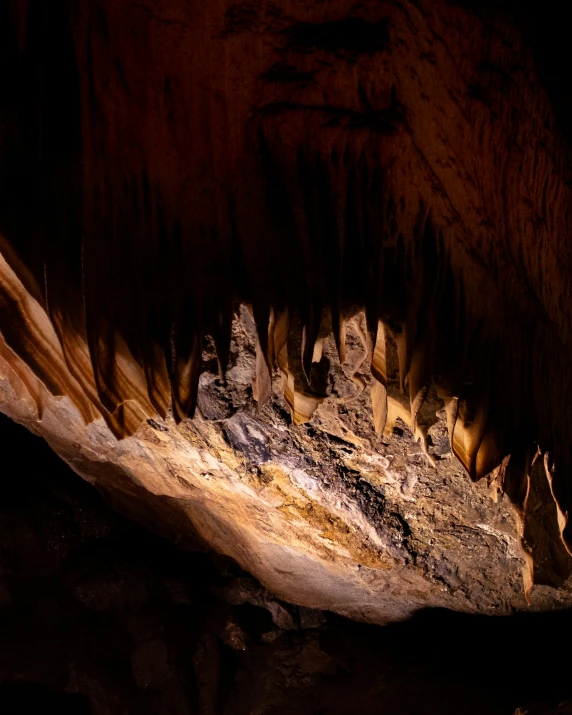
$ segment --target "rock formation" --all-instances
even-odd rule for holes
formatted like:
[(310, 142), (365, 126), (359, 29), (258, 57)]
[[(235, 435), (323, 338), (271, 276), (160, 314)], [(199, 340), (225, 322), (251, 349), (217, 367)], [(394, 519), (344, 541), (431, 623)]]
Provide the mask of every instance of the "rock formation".
[[(427, 605), (487, 613), (567, 605), (570, 568), (570, 351), (572, 332), (569, 144), (529, 46), (511, 18), (486, 4), (421, 0), (352, 2), (133, 0), (16, 0), (2, 5), (0, 75), (0, 395), (3, 412), (45, 437), (54, 449), (119, 508), (184, 544), (189, 537), (231, 557), (284, 599), (372, 621), (397, 620)], [(470, 489), (461, 466), (473, 481), (487, 480)]]
[[(545, 654), (557, 651), (563, 634), (570, 626), (570, 611), (491, 618), (428, 609), (409, 622), (381, 628), (349, 621), (329, 613), (294, 606), (281, 602), (229, 560), (181, 550), (116, 514), (89, 485), (75, 476), (40, 440), (1, 416), (2, 435), (10, 441), (3, 454), (26, 450), (28, 457), (15, 474), (5, 469), (0, 516), (0, 709), (3, 715), (33, 715), (50, 709), (63, 715), (192, 715), (199, 713), (226, 715), (312, 713), (377, 715), (381, 711), (399, 715), (421, 712), (425, 715), (513, 715), (565, 715), (571, 711), (555, 706), (572, 695), (567, 659), (548, 659)], [(488, 665), (492, 643), (503, 674), (492, 677)], [(515, 653), (527, 653), (526, 669)], [(460, 644), (471, 644), (459, 658)]]

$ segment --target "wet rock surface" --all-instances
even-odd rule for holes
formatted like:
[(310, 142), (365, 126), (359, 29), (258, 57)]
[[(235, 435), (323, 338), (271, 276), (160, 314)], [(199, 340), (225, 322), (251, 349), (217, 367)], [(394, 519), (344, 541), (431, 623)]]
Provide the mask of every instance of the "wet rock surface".
[(69, 471), (42, 442), (7, 420), (1, 419), (3, 454), (26, 454), (16, 477), (4, 466), (0, 518), (0, 713), (31, 714), (50, 709), (59, 713), (102, 715), (152, 713), (225, 715), (310, 713), (428, 713), (514, 713), (564, 715), (568, 710), (558, 705), (572, 695), (566, 661), (557, 657), (558, 643), (567, 639), (572, 623), (569, 611), (498, 618), (457, 614), (441, 610), (425, 610), (406, 623), (385, 627), (355, 623), (326, 612), (294, 606), (280, 600), (230, 560), (196, 551), (182, 551), (114, 512), (91, 487)]

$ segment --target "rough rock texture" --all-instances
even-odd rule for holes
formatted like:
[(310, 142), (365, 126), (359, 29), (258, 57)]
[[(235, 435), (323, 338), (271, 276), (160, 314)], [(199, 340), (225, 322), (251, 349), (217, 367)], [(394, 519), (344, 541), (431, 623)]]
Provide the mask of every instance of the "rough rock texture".
[[(29, 0), (0, 6), (0, 370), (2, 410), (45, 437), (55, 450), (120, 508), (180, 541), (196, 537), (237, 562), (284, 598), (379, 622), (402, 618), (423, 605), (502, 613), (531, 604), (541, 609), (567, 604), (570, 558), (565, 550), (572, 499), (572, 373), (569, 359), (572, 337), (570, 150), (528, 47), (510, 19), (477, 3), (420, 0), (199, 2), (184, 0)], [(487, 489), (509, 496), (516, 508), (516, 528), (505, 499), (491, 503)], [(449, 451), (454, 453), (473, 480), (490, 479), (473, 491)], [(252, 307), (253, 318), (232, 319), (242, 302)]]
[[(311, 364), (323, 327), (331, 328), (343, 360), (345, 320), (364, 309), (372, 348), (373, 401), (379, 430), (390, 416), (385, 353), (389, 332), (396, 338), (401, 386), (413, 428), (433, 384), (446, 403), (452, 449), (475, 480), (499, 468), (498, 481), (522, 512), (527, 509), (533, 470), (544, 466), (558, 509), (558, 529), (567, 540), (567, 514), (572, 508), (571, 418), (572, 382), (569, 363), (572, 335), (570, 152), (528, 46), (512, 21), (489, 2), (338, 0), (214, 1), (154, 0), (34, 0), (2, 4), (0, 71), (0, 227), (3, 264), (0, 273), (0, 326), (7, 345), (52, 395), (67, 395), (86, 421), (101, 415), (117, 436), (132, 435), (146, 419), (172, 414), (177, 422), (194, 413), (204, 335), (213, 337), (222, 369), (227, 365), (233, 308), (242, 300), (253, 305), (260, 343), (256, 393), (261, 404), (269, 394), (270, 370), (276, 361), (288, 376), (285, 393), (296, 423), (310, 418), (321, 398), (321, 384)], [(47, 350), (26, 312), (30, 300), (48, 315), (58, 343)], [(13, 293), (12, 269), (24, 287), (24, 295)]]
[[(372, 380), (367, 366), (363, 315), (348, 324), (346, 361), (340, 366), (333, 341), (325, 339), (322, 360), (329, 363), (330, 396), (322, 401), (310, 423), (293, 426), (280, 386), (280, 371), (276, 372), (275, 395), (261, 411), (251, 394), (256, 360), (254, 324), (244, 307), (235, 318), (227, 383), (221, 382), (213, 348), (204, 351), (197, 417), (177, 425), (171, 420), (150, 420), (132, 437), (118, 441), (101, 420), (85, 426), (67, 399), (47, 399), (41, 422), (36, 420), (34, 403), (16, 374), (3, 364), (0, 392), (3, 411), (44, 437), (65, 460), (121, 510), (182, 544), (198, 539), (216, 551), (228, 555), (280, 597), (305, 606), (331, 610), (359, 619), (380, 622), (399, 620), (424, 607), (444, 607), (467, 612), (504, 614), (527, 608), (522, 572), (532, 552), (539, 567), (536, 585), (530, 595), (534, 609), (561, 608), (572, 602), (572, 594), (566, 587), (571, 562), (555, 533), (543, 532), (543, 520), (527, 519), (523, 534), (535, 529), (533, 544), (523, 551), (511, 505), (483, 482), (475, 487), (451, 453), (444, 420), (425, 424), (427, 449), (414, 440), (405, 423), (398, 420), (391, 435), (376, 437), (367, 385)], [(542, 506), (555, 509), (550, 498)]]
[[(76, 477), (42, 442), (3, 417), (0, 421), (4, 457), (27, 453), (16, 474), (5, 466), (0, 511), (0, 712), (4, 715), (35, 715), (47, 711), (65, 715), (300, 715), (340, 715), (359, 714), (422, 715), (510, 715), (520, 706), (519, 715), (564, 715), (569, 711), (555, 706), (572, 694), (566, 661), (546, 658), (546, 653), (556, 651), (563, 632), (570, 627), (570, 612), (495, 618), (426, 611), (408, 623), (383, 628), (354, 623), (321, 611), (295, 607), (279, 600), (229, 560), (181, 550), (128, 521), (104, 503), (96, 491)], [(489, 665), (492, 650), (503, 677)], [(526, 654), (526, 668), (515, 654)]]

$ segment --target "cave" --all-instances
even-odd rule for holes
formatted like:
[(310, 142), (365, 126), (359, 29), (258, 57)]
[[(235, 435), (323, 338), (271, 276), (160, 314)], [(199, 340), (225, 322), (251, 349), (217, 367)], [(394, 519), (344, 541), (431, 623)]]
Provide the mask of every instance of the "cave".
[(0, 713), (149, 713), (191, 715), (392, 713), (403, 715), (464, 712), (541, 715), (572, 712), (572, 687), (565, 647), (572, 617), (572, 368), (572, 90), (568, 70), (566, 9), (554, 0), (157, 0), (1, 0), (0, 15), (0, 423), (4, 458), (0, 522)]

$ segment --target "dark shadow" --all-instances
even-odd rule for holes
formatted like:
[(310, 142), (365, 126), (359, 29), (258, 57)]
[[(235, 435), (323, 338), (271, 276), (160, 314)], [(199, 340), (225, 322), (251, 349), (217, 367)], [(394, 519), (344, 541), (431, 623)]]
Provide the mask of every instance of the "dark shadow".
[(572, 699), (572, 681), (566, 646), (572, 630), (572, 610), (496, 617), (462, 614), (436, 609), (423, 610), (409, 621), (385, 627), (356, 623), (340, 617), (280, 603), (292, 616), (292, 627), (277, 627), (267, 609), (245, 602), (237, 606), (223, 600), (237, 580), (257, 584), (236, 565), (201, 552), (185, 553), (110, 509), (92, 486), (78, 478), (42, 440), (0, 415), (0, 445), (5, 459), (0, 494), (0, 713), (116, 713), (200, 712), (207, 704), (215, 715), (241, 715), (264, 705), (274, 715), (298, 714), (423, 715), (512, 715), (517, 707), (538, 701), (552, 705)]
[(60, 715), (90, 715), (91, 711), (88, 700), (84, 695), (59, 693), (41, 685), (23, 682), (0, 682), (0, 711), (4, 715), (25, 715), (35, 713), (56, 713)]

